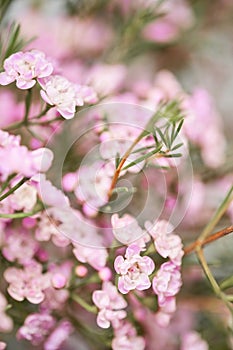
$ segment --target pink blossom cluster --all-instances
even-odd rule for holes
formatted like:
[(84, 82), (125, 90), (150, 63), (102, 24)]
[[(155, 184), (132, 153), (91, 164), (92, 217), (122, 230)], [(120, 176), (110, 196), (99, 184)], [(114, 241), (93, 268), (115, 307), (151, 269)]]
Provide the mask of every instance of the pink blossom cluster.
[(24, 339), (29, 340), (31, 344), (35, 346), (43, 344), (43, 349), (48, 350), (58, 350), (62, 345), (72, 331), (72, 326), (69, 321), (63, 320), (58, 324), (56, 326), (56, 321), (54, 317), (48, 314), (42, 313), (34, 313), (36, 314), (31, 314), (26, 318), (23, 326), (18, 329), (17, 336), (18, 340)]
[(93, 104), (97, 102), (97, 96), (93, 88), (83, 85), (73, 83), (64, 77), (56, 74), (52, 74), (54, 70), (52, 63), (46, 58), (44, 53), (36, 50), (32, 50), (27, 52), (18, 52), (5, 59), (4, 64), (4, 72), (0, 73), (0, 85), (7, 85), (16, 80), (16, 86), (20, 89), (30, 89), (38, 82), (42, 88), (41, 93), (42, 99), (49, 105), (56, 108), (57, 112), (61, 114), (66, 119), (73, 118), (76, 110), (76, 106), (81, 106), (85, 103)]
[(111, 221), (113, 233), (116, 239), (121, 243), (125, 245), (130, 245), (131, 243), (135, 243), (144, 250), (146, 243), (150, 241), (150, 235), (140, 227), (136, 219), (132, 216), (128, 214), (124, 214), (121, 218), (118, 214), (113, 214), (111, 218)]
[[(52, 151), (47, 148), (38, 148), (37, 150), (31, 151), (25, 146), (20, 144), (20, 136), (16, 136), (12, 135), (7, 132), (0, 130), (0, 163), (1, 161), (0, 170), (0, 177), (2, 181), (5, 181), (9, 175), (12, 175), (13, 173), (20, 174), (27, 177), (31, 177), (36, 174), (40, 172), (46, 172), (51, 165), (53, 157)], [(22, 159), (24, 160), (22, 163)]]
[(97, 102), (97, 97), (95, 92), (91, 87), (78, 85), (71, 82), (63, 76), (53, 75), (47, 78), (41, 79), (40, 78), (39, 82), (42, 88), (41, 93), (42, 98), (48, 105), (55, 106), (57, 111), (66, 119), (70, 119), (74, 117), (76, 106), (83, 106), (85, 102), (90, 104)]
[(117, 288), (110, 282), (104, 282), (102, 286), (102, 290), (95, 290), (92, 297), (94, 303), (98, 308), (99, 310), (97, 318), (97, 322), (98, 326), (102, 328), (106, 328), (110, 327), (110, 323), (115, 329), (119, 327), (121, 320), (125, 318), (127, 314), (123, 309), (127, 308), (127, 303), (123, 297), (119, 292), (118, 294)]
[(184, 255), (183, 249), (183, 245), (181, 239), (177, 234), (173, 233), (174, 228), (168, 221), (162, 220), (163, 221), (158, 221), (153, 224), (149, 222), (150, 221), (145, 222), (145, 227), (154, 240), (154, 244), (157, 251), (163, 258), (169, 258), (175, 265), (180, 266), (182, 261), (183, 253)]
[(108, 200), (108, 193), (111, 183), (114, 172), (114, 168), (113, 164), (104, 162), (101, 160), (95, 162), (90, 165), (83, 165), (74, 173), (69, 173), (64, 176), (63, 181), (63, 188), (69, 192), (74, 192), (75, 195), (78, 201), (82, 206), (82, 209), (85, 214), (90, 217), (95, 217), (98, 213), (99, 208), (106, 204)]
[(127, 314), (125, 310), (122, 310), (127, 307), (127, 303), (121, 294), (118, 292), (116, 287), (110, 282), (104, 282), (102, 286), (102, 290), (95, 290), (92, 297), (94, 304), (98, 307), (99, 311), (97, 317), (97, 323), (99, 327), (103, 328), (107, 328), (111, 325), (114, 331), (114, 337), (112, 343), (112, 349), (115, 350), (125, 349), (134, 350), (132, 349), (145, 350), (145, 341), (142, 337), (137, 335), (136, 330), (130, 323), (124, 320), (126, 318)]
[(15, 81), (16, 81), (16, 86), (20, 89), (29, 89), (33, 87), (36, 83), (36, 79), (41, 78), (47, 77), (51, 75), (53, 71), (53, 67), (51, 63), (45, 57), (45, 53), (35, 50), (24, 52), (18, 52), (13, 54), (4, 61), (4, 72), (0, 73), (0, 85), (7, 85)]
[(170, 42), (176, 40), (185, 30), (189, 29), (194, 25), (195, 21), (194, 14), (189, 6), (185, 0), (179, 0), (175, 3), (171, 0), (169, 0), (164, 2), (159, 6), (159, 10), (163, 15), (158, 19), (145, 26), (143, 33), (144, 37), (148, 40), (153, 41), (160, 43), (165, 43)]
[(114, 335), (114, 337), (112, 343), (112, 349), (115, 350), (126, 349), (133, 350), (135, 349), (140, 350), (144, 350), (146, 345), (145, 340), (142, 336), (138, 336), (136, 332), (136, 329), (128, 322), (126, 322), (122, 324), (122, 326), (115, 330)]

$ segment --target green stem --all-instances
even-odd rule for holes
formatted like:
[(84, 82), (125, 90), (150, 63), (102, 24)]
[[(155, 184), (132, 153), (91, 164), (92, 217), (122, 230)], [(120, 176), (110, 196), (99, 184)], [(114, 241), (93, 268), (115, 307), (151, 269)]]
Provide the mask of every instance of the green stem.
[(53, 106), (48, 105), (37, 115), (29, 119), (28, 120), (29, 106), (27, 105), (28, 101), (26, 104), (26, 106), (25, 115), (23, 120), (19, 122), (11, 124), (3, 129), (6, 131), (14, 130), (26, 125), (42, 125), (50, 123), (54, 121), (58, 120), (57, 117), (49, 121), (45, 121), (40, 123), (35, 121), (34, 123), (34, 120), (38, 119), (46, 114)]
[(41, 211), (44, 208), (40, 208), (30, 212), (21, 212), (9, 214), (0, 213), (0, 218), (6, 218), (15, 219), (19, 219), (23, 218), (30, 217)]
[(5, 131), (9, 131), (17, 129), (23, 126), (24, 125), (24, 121), (19, 121), (21, 122), (14, 123), (8, 126), (3, 129)]
[(85, 309), (86, 311), (96, 314), (97, 312), (97, 308), (94, 306), (89, 305), (86, 301), (76, 294), (72, 294), (71, 296), (71, 300), (72, 299)]
[(203, 242), (205, 239), (211, 232), (220, 220), (226, 211), (229, 205), (233, 199), (232, 192), (233, 194), (233, 185), (228, 192), (226, 196), (220, 206), (215, 213), (200, 235), (198, 239), (199, 242)]
[(39, 122), (35, 121), (31, 121), (30, 124), (31, 125), (47, 125), (57, 121), (61, 121), (61, 118), (60, 117), (56, 117), (52, 119)]
[(54, 106), (50, 105), (47, 104), (45, 108), (36, 116), (35, 116), (29, 120), (31, 120), (38, 119), (45, 115), (45, 114)]
[(17, 174), (15, 173), (10, 175), (9, 175), (7, 179), (2, 185), (1, 189), (1, 193), (0, 194), (2, 194), (7, 187), (8, 187), (10, 182)]
[(0, 202), (6, 198), (13, 193), (26, 182), (29, 178), (25, 177), (23, 178), (14, 186), (4, 194), (0, 197)]
[(29, 88), (28, 93), (25, 100), (25, 113), (24, 117), (23, 122), (24, 125), (28, 125), (28, 118), (31, 105), (32, 94), (32, 90), (30, 89)]
[(222, 291), (219, 285), (215, 279), (208, 265), (204, 256), (202, 248), (198, 246), (196, 249), (196, 253), (201, 266), (204, 272), (212, 287), (212, 288), (216, 295), (218, 297), (223, 301), (228, 308), (229, 310), (232, 314), (233, 316), (233, 306), (229, 301), (228, 296), (223, 292)]

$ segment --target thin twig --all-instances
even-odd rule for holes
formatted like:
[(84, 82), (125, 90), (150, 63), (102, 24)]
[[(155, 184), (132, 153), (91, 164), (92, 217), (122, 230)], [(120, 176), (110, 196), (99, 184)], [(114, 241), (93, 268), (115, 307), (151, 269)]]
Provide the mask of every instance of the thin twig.
[(202, 247), (210, 243), (215, 241), (220, 238), (233, 232), (233, 226), (230, 226), (226, 228), (215, 233), (208, 237), (203, 241), (201, 241), (198, 239), (186, 247), (185, 246), (184, 251), (185, 255), (187, 255), (193, 252), (198, 246), (201, 247)]

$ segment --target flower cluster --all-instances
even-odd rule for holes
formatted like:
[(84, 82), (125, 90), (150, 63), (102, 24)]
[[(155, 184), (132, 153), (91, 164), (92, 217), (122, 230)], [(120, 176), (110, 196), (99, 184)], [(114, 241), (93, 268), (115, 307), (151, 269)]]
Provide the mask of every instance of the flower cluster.
[(147, 256), (140, 256), (140, 251), (141, 251), (140, 247), (135, 244), (131, 244), (126, 250), (125, 259), (121, 256), (119, 256), (115, 259), (114, 266), (117, 273), (120, 274), (118, 285), (119, 291), (124, 294), (128, 293), (130, 291), (135, 289), (140, 290), (144, 290), (150, 288), (151, 284), (149, 276), (153, 271), (155, 267), (153, 260)]
[[(15, 173), (20, 174), (26, 177), (31, 177), (36, 174), (40, 172), (46, 172), (51, 165), (53, 157), (52, 151), (47, 148), (39, 148), (31, 152), (27, 147), (20, 144), (20, 136), (15, 136), (1, 130), (0, 131), (0, 163), (1, 161), (0, 170), (0, 177), (2, 181), (6, 180), (9, 176)], [(9, 160), (6, 162), (5, 160)], [(22, 159), (24, 160), (22, 163)]]
[(125, 318), (127, 314), (123, 309), (127, 307), (127, 304), (125, 300), (118, 292), (116, 287), (110, 282), (103, 282), (102, 290), (98, 290), (94, 291), (92, 298), (94, 303), (98, 308), (100, 310), (97, 317), (97, 323), (99, 327), (104, 328), (108, 328), (111, 323), (114, 328), (118, 328), (121, 320)]
[(33, 87), (38, 82), (41, 87), (41, 98), (49, 105), (56, 108), (57, 112), (66, 119), (73, 118), (76, 110), (76, 106), (83, 106), (84, 103), (92, 104), (97, 102), (97, 96), (94, 90), (89, 86), (77, 84), (71, 82), (63, 76), (52, 74), (54, 70), (52, 63), (46, 58), (44, 53), (37, 50), (33, 50), (26, 52), (18, 52), (13, 54), (4, 61), (4, 72), (0, 73), (0, 85), (7, 85), (15, 81), (17, 88), (25, 90)]
[(45, 53), (35, 50), (24, 52), (18, 52), (13, 54), (4, 61), (4, 72), (0, 73), (0, 85), (7, 85), (15, 81), (16, 81), (16, 86), (20, 89), (30, 89), (35, 85), (38, 78), (43, 78), (47, 77), (51, 75), (53, 71), (53, 67), (51, 63), (45, 57)]

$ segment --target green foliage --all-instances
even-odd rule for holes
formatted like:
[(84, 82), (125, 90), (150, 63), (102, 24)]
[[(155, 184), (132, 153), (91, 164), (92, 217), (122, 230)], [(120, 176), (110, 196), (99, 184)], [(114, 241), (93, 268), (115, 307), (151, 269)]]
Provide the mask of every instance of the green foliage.
[(0, 37), (0, 64), (1, 70), (3, 67), (3, 63), (5, 59), (14, 53), (19, 51), (21, 50), (35, 38), (31, 38), (30, 40), (24, 40), (21, 36), (20, 29), (20, 25), (14, 22), (7, 28), (3, 28), (5, 29), (1, 30)]
[[(139, 156), (139, 157), (125, 166), (122, 170), (125, 170), (141, 162), (159, 154), (160, 157), (173, 158), (182, 156), (182, 153), (172, 153), (178, 149), (184, 144), (181, 142), (176, 143), (177, 138), (182, 128), (184, 120), (183, 114), (179, 106), (179, 101), (172, 101), (166, 104), (162, 104), (156, 112), (151, 118), (147, 124), (144, 130), (139, 137), (141, 139), (148, 136), (148, 135), (152, 135), (155, 141), (154, 145), (146, 147), (142, 147), (132, 151), (132, 155), (133, 154), (141, 152), (145, 154)], [(116, 158), (116, 164), (118, 164), (119, 154)], [(163, 124), (159, 126), (156, 126), (157, 123)]]

